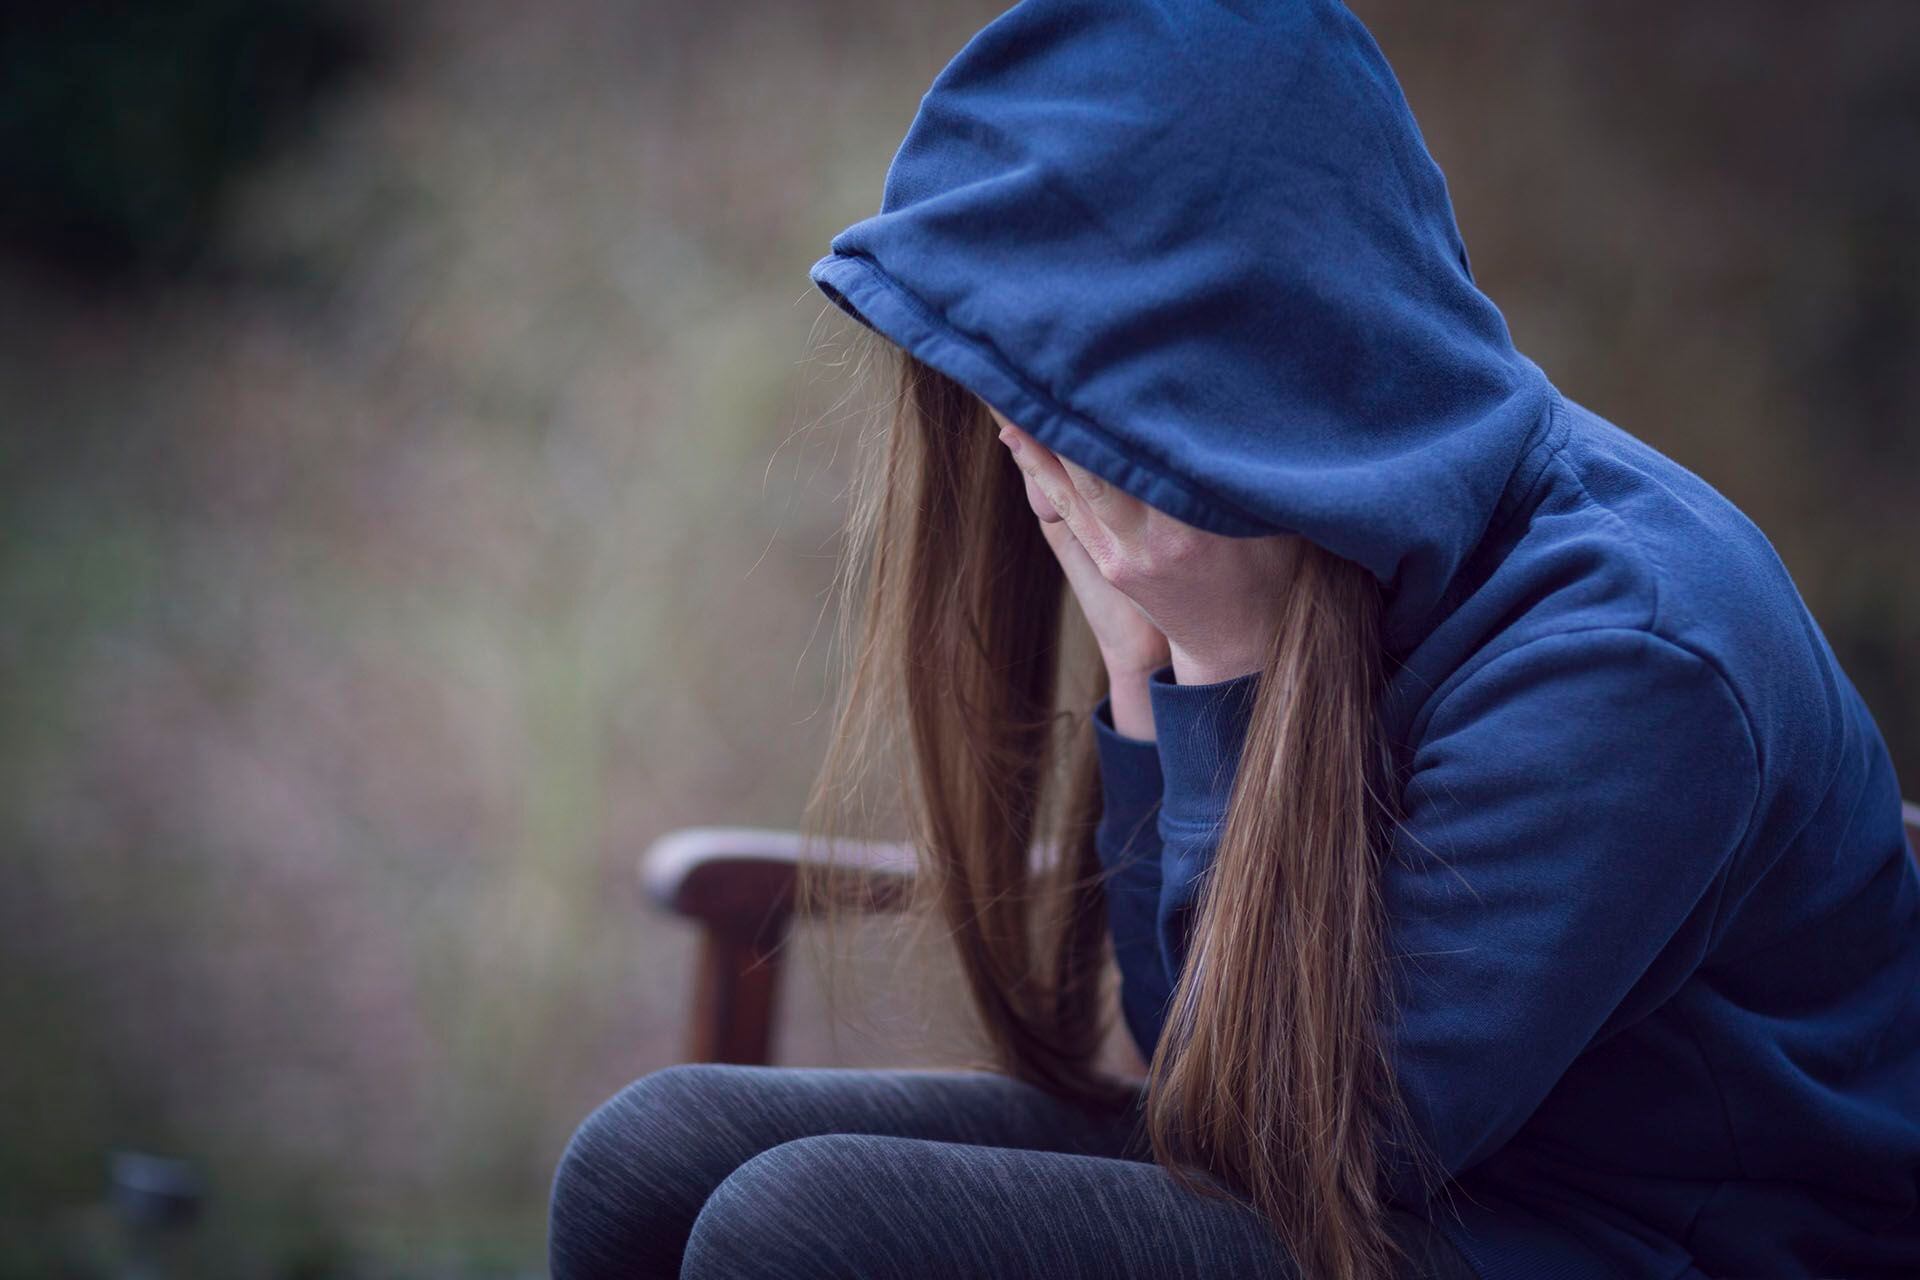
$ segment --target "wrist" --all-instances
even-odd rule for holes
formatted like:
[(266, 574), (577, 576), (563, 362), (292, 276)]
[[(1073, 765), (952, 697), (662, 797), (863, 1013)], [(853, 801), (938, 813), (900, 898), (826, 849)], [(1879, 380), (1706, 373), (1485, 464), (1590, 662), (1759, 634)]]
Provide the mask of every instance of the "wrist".
[(1148, 678), (1153, 671), (1167, 664), (1170, 655), (1168, 646), (1162, 645), (1158, 647), (1125, 652), (1105, 649), (1100, 650), (1101, 660), (1111, 682)]
[(1214, 684), (1241, 677), (1261, 670), (1264, 665), (1263, 656), (1256, 654), (1198, 655), (1184, 651), (1178, 646), (1172, 646), (1170, 661), (1173, 668), (1174, 682), (1181, 685), (1197, 685)]
[(1135, 740), (1152, 741), (1156, 738), (1150, 691), (1150, 675), (1158, 667), (1142, 670), (1108, 669), (1108, 700), (1113, 730), (1121, 736)]

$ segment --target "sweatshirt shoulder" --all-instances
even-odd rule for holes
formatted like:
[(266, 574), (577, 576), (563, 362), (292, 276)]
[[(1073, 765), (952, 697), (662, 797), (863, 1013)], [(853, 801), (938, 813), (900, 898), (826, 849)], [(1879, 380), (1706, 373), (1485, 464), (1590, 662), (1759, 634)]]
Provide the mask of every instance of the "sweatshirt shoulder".
[(1572, 401), (1560, 400), (1568, 427), (1521, 505), (1486, 538), (1445, 619), (1407, 660), (1395, 693), (1408, 743), (1418, 742), (1453, 691), (1499, 665), (1599, 645), (1618, 649), (1623, 635), (1645, 635), (1649, 653), (1684, 654), (1712, 676), (1743, 721), (1763, 771), (1816, 789), (1869, 734), (1865, 712), (1785, 565), (1759, 527), (1707, 481), (1650, 445)]
[(1729, 666), (1756, 645), (1779, 645), (1804, 634), (1805, 607), (1787, 568), (1765, 533), (1731, 500), (1683, 464), (1580, 405), (1564, 403), (1571, 422), (1565, 445), (1550, 465), (1554, 510), (1568, 512), (1618, 543), (1623, 561), (1633, 562), (1643, 588), (1648, 630)]
[(1754, 714), (1783, 699), (1811, 712), (1817, 703), (1836, 714), (1840, 701), (1833, 657), (1787, 569), (1764, 532), (1727, 497), (1682, 464), (1571, 400), (1558, 407), (1570, 420), (1562, 443), (1544, 467), (1528, 501), (1484, 546), (1481, 565), (1448, 623), (1466, 647), (1455, 647), (1455, 676), (1545, 637), (1636, 630), (1692, 655), (1718, 672), (1740, 704)]

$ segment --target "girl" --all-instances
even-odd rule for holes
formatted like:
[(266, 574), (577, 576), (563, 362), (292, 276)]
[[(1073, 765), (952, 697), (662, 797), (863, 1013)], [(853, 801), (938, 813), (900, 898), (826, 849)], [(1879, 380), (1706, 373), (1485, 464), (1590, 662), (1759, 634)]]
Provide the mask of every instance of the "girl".
[[(1026, 0), (976, 35), (931, 86), (888, 175), (881, 210), (837, 236), (813, 280), (900, 355), (899, 406), (855, 512), (865, 623), (816, 818), (897, 725), (910, 831), (997, 1059), (991, 1073), (678, 1067), (645, 1077), (598, 1110), (573, 1138), (554, 1182), (551, 1253), (556, 1280), (606, 1276), (1539, 1276), (1920, 1275), (1920, 890), (1886, 746), (1763, 534), (1701, 479), (1556, 391), (1474, 283), (1441, 176), (1375, 43), (1333, 1)], [(1149, 1065), (1143, 1083), (1104, 1073), (1102, 959), (1112, 945), (1124, 1025)], [(1100, 656), (1090, 716), (1060, 626), (1069, 594)]]

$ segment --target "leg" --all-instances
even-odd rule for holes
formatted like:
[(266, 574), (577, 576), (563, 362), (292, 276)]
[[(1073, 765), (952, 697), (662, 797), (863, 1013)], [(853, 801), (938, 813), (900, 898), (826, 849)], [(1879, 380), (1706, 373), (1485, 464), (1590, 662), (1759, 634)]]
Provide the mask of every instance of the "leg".
[(881, 1134), (954, 1143), (1051, 1150), (1142, 1160), (1150, 1159), (1134, 1108), (1112, 1115), (1074, 1107), (1028, 1085), (986, 1072), (930, 1072), (689, 1064), (656, 1071), (629, 1086), (590, 1115), (572, 1138), (555, 1175), (550, 1212), (550, 1268), (554, 1280), (677, 1276), (692, 1223), (710, 1194), (749, 1159), (791, 1140), (825, 1134)]
[[(1184, 1190), (1160, 1167), (1149, 1162), (861, 1134), (837, 1134), (793, 1140), (748, 1159), (711, 1194), (693, 1226), (682, 1280), (816, 1280), (857, 1275), (868, 1280), (1140, 1280), (1211, 1275), (1301, 1280), (1286, 1245), (1239, 1198), (1216, 1198)], [(1444, 1280), (1473, 1275), (1454, 1255), (1432, 1252), (1422, 1220), (1401, 1213), (1393, 1228), (1410, 1254), (1401, 1275)]]

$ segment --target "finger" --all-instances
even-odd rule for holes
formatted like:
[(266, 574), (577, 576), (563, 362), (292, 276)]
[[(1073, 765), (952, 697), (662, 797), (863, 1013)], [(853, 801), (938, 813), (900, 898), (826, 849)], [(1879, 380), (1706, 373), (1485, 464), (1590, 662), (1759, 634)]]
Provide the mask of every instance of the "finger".
[(1065, 573), (1077, 592), (1104, 584), (1097, 567), (1062, 519), (1042, 524), (1042, 532)]
[(1060, 460), (1037, 440), (1009, 422), (1000, 433), (1011, 449), (1016, 442), (1020, 447), (1013, 452), (1016, 463), (1065, 522), (1084, 548), (1097, 561), (1109, 545), (1112, 536), (1080, 500)]
[(1036, 516), (1046, 525), (1063, 524), (1063, 518), (1033, 480), (1023, 473), (1022, 478), (1026, 496), (1030, 506)]
[[(1064, 521), (1042, 524), (1042, 531), (1083, 610), (1087, 608), (1086, 602), (1099, 599), (1113, 589), (1085, 549), (1078, 542)], [(1122, 593), (1120, 597), (1144, 620), (1157, 628), (1157, 624), (1148, 612), (1136, 602)]]
[(1062, 456), (1055, 454), (1077, 495), (1095, 517), (1123, 541), (1132, 542), (1135, 535), (1146, 522), (1148, 508), (1144, 502), (1109, 482), (1104, 478)]

